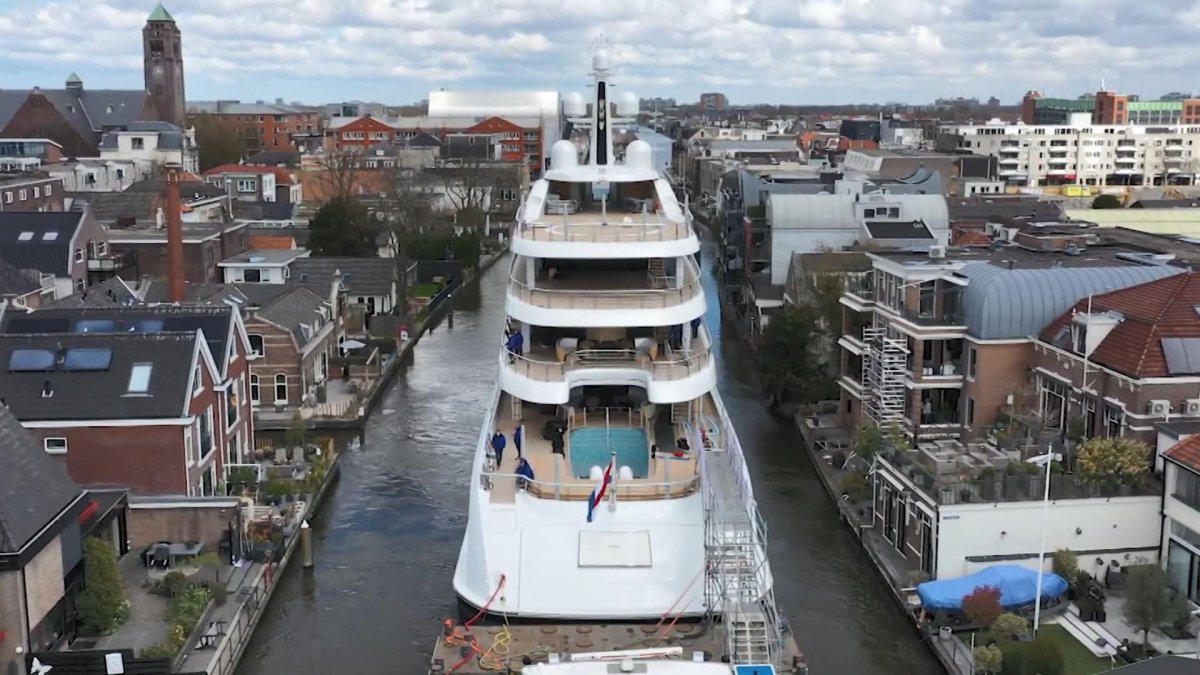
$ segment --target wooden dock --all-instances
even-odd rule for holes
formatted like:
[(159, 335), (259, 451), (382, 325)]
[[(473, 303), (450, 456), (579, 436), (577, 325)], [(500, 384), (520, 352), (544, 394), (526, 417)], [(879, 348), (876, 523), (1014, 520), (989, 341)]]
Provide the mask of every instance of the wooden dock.
[[(683, 654), (672, 658), (692, 661), (701, 652), (707, 661), (720, 661), (725, 655), (725, 636), (721, 624), (678, 623), (667, 630), (655, 624), (591, 624), (553, 624), (477, 625), (464, 630), (460, 625), (437, 639), (430, 662), (429, 675), (487, 675), (520, 673), (525, 664), (547, 663), (553, 653), (566, 662), (572, 654), (679, 647)], [(804, 658), (791, 635), (787, 633), (784, 637), (785, 663), (790, 664), (785, 670), (777, 667), (776, 673), (808, 673)]]

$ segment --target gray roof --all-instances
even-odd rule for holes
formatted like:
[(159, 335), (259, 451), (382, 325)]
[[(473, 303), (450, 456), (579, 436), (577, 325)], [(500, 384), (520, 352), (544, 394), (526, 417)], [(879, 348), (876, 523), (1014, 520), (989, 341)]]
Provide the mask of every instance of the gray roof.
[(249, 264), (253, 263), (271, 265), (285, 264), (295, 259), (308, 254), (307, 250), (299, 249), (295, 250), (279, 249), (248, 250), (220, 261), (219, 265), (234, 264)]
[(265, 150), (257, 153), (246, 160), (245, 164), (255, 166), (275, 166), (294, 167), (299, 165), (300, 161), (300, 153), (296, 151), (271, 151)]
[(1196, 675), (1200, 670), (1195, 660), (1181, 656), (1168, 654), (1127, 665), (1121, 666), (1108, 672), (1113, 673), (1123, 673), (1127, 675)]
[(1036, 221), (1052, 221), (1062, 219), (1064, 214), (1059, 204), (1053, 201), (1045, 201), (1034, 198), (1014, 196), (979, 196), (977, 197), (950, 197), (946, 199), (951, 220), (986, 220), (990, 218), (1013, 218), (1026, 217)]
[(0, 257), (0, 296), (22, 296), (37, 291), (40, 287), (39, 281), (35, 279), (33, 274), (17, 269)]
[(4, 451), (4, 470), (0, 472), (0, 554), (18, 552), (44, 528), (58, 518), (61, 513), (81, 496), (82, 491), (68, 476), (64, 464), (49, 456), (44, 450), (41, 443), (22, 427), (20, 423), (5, 406), (0, 406), (0, 446)]
[(888, 239), (892, 240), (909, 239), (933, 239), (933, 235), (925, 224), (919, 221), (867, 221), (863, 225), (873, 239)]
[(294, 261), (290, 266), (289, 283), (330, 283), (336, 275), (340, 277), (343, 286), (350, 295), (380, 296), (390, 296), (396, 279), (396, 263), (394, 259), (386, 258), (312, 257)]
[[(101, 131), (110, 128), (126, 128), (141, 116), (147, 95), (144, 90), (90, 90), (85, 88), (79, 94), (65, 89), (41, 89), (40, 91), (62, 116), (82, 137), (92, 142), (96, 142)], [(3, 119), (1, 126), (6, 125), (9, 119)], [(29, 92), (21, 92), (22, 100)]]
[(244, 103), (237, 101), (194, 101), (187, 104), (188, 113), (211, 114), (264, 115), (284, 114), (308, 112), (304, 109), (282, 104), (268, 104), (260, 102), (252, 103)]
[(322, 308), (327, 306), (326, 301), (307, 288), (299, 286), (289, 286), (289, 292), (258, 311), (258, 317), (289, 330), (295, 339), (298, 346), (303, 347), (311, 338), (304, 333), (303, 326), (310, 326), (315, 322), (320, 322), (322, 318), (319, 313)]
[(147, 220), (153, 217), (158, 201), (158, 193), (128, 189), (122, 192), (78, 193), (77, 201), (87, 204), (97, 222), (108, 223), (123, 219)]
[(55, 308), (95, 308), (127, 306), (140, 303), (140, 299), (120, 277), (114, 276), (102, 282), (88, 287), (85, 291), (72, 294), (47, 304), (42, 305), (42, 309)]
[(111, 321), (111, 329), (103, 332), (124, 333), (164, 332), (169, 333), (193, 333), (198, 330), (202, 331), (211, 353), (219, 366), (223, 363), (235, 309), (227, 304), (208, 306), (183, 304), (179, 305), (148, 305), (75, 308), (48, 308), (21, 315), (7, 315), (0, 323), (0, 334), (75, 334), (83, 331), (81, 322)]
[[(68, 277), (71, 263), (71, 241), (86, 214), (78, 212), (30, 212), (0, 211), (0, 258), (19, 269), (31, 269), (59, 277)], [(32, 237), (22, 241), (22, 234), (32, 233)]]
[[(185, 302), (193, 304), (207, 305), (228, 304), (232, 302), (238, 306), (260, 307), (269, 304), (291, 290), (291, 287), (280, 284), (253, 284), (188, 283), (185, 287)], [(167, 303), (167, 284), (162, 282), (151, 282), (145, 292), (144, 297), (146, 303)]]
[[(90, 420), (180, 418), (190, 395), (188, 388), (197, 338), (196, 332), (181, 333), (112, 333), (0, 335), (0, 391), (12, 413), (23, 422), (41, 420)], [(45, 350), (57, 353), (73, 348), (111, 350), (111, 360), (106, 370), (14, 372), (9, 368), (13, 351), (20, 349)], [(128, 385), (132, 367), (137, 363), (153, 363), (148, 396), (128, 396)], [(43, 387), (49, 381), (53, 396), (43, 396)]]
[(1031, 268), (1006, 269), (986, 262), (970, 262), (957, 272), (970, 280), (963, 294), (963, 305), (969, 333), (979, 339), (1016, 339), (1035, 335), (1058, 316), (1089, 295), (1119, 290), (1187, 271), (1180, 268), (1161, 265), (1114, 264), (1110, 266)]
[(854, 208), (860, 203), (866, 206), (877, 204), (881, 206), (897, 204), (902, 208), (901, 216), (910, 221), (920, 220), (934, 233), (949, 231), (949, 218), (945, 199), (940, 195), (914, 195), (796, 194), (787, 194), (771, 192), (768, 197), (771, 229), (857, 230), (861, 227)]
[(440, 139), (426, 132), (418, 132), (412, 137), (404, 140), (404, 146), (412, 148), (425, 147), (434, 148), (439, 147), (443, 144)]
[(296, 211), (296, 205), (288, 202), (251, 202), (239, 200), (233, 200), (233, 217), (248, 220), (284, 221), (293, 219)]

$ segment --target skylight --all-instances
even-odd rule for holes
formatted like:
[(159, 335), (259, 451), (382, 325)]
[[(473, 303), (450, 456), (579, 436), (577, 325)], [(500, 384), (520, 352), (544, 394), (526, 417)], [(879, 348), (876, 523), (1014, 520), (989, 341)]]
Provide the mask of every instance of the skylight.
[(24, 231), (18, 235), (18, 241), (31, 241), (34, 236), (34, 232)]
[(140, 362), (133, 365), (131, 369), (128, 386), (128, 392), (134, 394), (144, 394), (148, 392), (148, 386), (152, 372), (153, 364), (148, 362)]
[(43, 237), (42, 236), (43, 241), (55, 241), (58, 237), (58, 232), (54, 231), (44, 232)]

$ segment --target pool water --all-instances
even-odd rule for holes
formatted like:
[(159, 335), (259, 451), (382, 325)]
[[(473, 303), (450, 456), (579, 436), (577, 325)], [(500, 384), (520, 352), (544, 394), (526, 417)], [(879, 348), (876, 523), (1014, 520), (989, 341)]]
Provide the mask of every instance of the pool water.
[(596, 466), (604, 468), (608, 465), (612, 451), (616, 451), (617, 467), (629, 466), (635, 478), (645, 478), (648, 472), (649, 452), (646, 433), (642, 428), (619, 427), (621, 428), (589, 428), (577, 429), (570, 432), (569, 458), (573, 475), (579, 478), (589, 478), (591, 467)]

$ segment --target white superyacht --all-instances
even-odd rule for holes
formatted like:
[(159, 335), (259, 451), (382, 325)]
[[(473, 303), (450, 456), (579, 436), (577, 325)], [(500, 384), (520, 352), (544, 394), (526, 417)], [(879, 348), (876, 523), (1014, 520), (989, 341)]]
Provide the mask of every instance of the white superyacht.
[[(629, 92), (616, 96), (603, 52), (594, 57), (590, 101), (576, 94), (564, 97), (564, 114), (576, 128), (587, 130), (584, 143), (555, 142), (549, 168), (527, 193), (512, 233), (506, 333), (498, 336), (498, 384), (474, 453), (468, 522), (452, 584), (459, 598), (477, 612), (513, 620), (672, 622), (695, 617), (722, 617), (736, 662), (771, 662), (781, 645), (763, 524), (755, 504), (741, 448), (719, 396), (711, 337), (702, 320), (708, 305), (697, 260), (700, 244), (687, 210), (655, 165), (650, 145), (640, 139), (615, 147), (614, 136), (635, 124), (639, 100)], [(520, 459), (513, 441), (518, 428), (522, 436)]]

